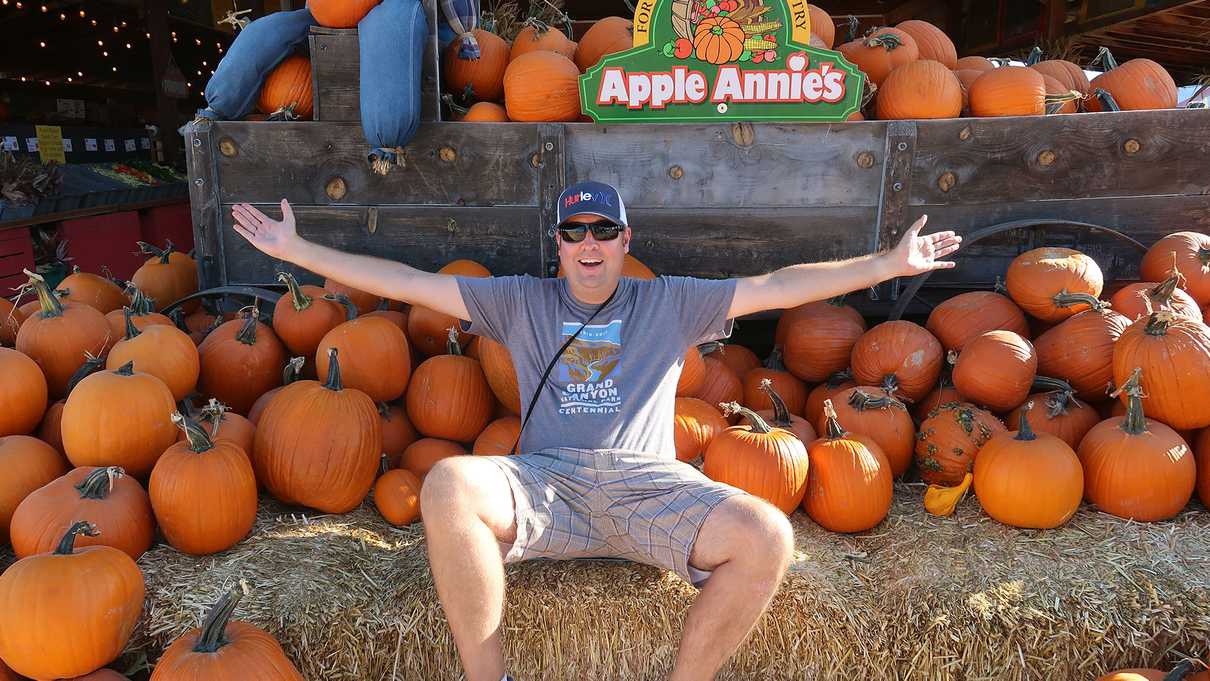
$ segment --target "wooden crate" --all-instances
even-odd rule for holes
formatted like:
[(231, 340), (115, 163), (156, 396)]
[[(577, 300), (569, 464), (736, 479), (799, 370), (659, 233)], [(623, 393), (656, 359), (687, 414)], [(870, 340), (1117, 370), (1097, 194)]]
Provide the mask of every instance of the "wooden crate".
[[(314, 121), (360, 121), (359, 95), (360, 91), (359, 46), (356, 29), (335, 29), (316, 26), (311, 28), (309, 38), (314, 88)], [(440, 121), (440, 58), (437, 33), (438, 19), (436, 0), (423, 0), (430, 29), (423, 56), (421, 121)]]
[(26, 283), (29, 278), (22, 271), (26, 269), (34, 271), (35, 264), (32, 241), (29, 228), (17, 228), (0, 230), (0, 296), (7, 297), (13, 296), (13, 291)]

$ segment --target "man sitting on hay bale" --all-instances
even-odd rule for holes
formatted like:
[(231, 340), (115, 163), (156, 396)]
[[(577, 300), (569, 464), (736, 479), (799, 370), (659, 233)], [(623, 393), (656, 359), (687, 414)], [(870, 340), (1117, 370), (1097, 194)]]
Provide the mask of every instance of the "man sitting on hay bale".
[(675, 393), (686, 347), (729, 336), (733, 318), (765, 310), (789, 308), (863, 289), (893, 277), (914, 275), (955, 265), (940, 259), (958, 249), (961, 238), (948, 231), (921, 237), (925, 217), (916, 222), (894, 250), (844, 261), (794, 265), (762, 276), (720, 280), (665, 276), (650, 281), (621, 277), (632, 234), (618, 190), (600, 182), (582, 182), (566, 188), (559, 197), (555, 240), (565, 278), (504, 277), (472, 278), (428, 273), (384, 259), (344, 253), (300, 239), (289, 203), (282, 200), (283, 220), (275, 221), (247, 203), (234, 206), (235, 230), (263, 252), (364, 291), (436, 310), (468, 321), (463, 330), (495, 339), (510, 349), (526, 405), (517, 456), (447, 457), (427, 474), (421, 497), (430, 564), (439, 596), (469, 681), (507, 680), (499, 631), (504, 599), (504, 564), (536, 558), (616, 557), (669, 569), (701, 589), (687, 617), (671, 680), (712, 679), (756, 624), (786, 572), (794, 546), (791, 527), (784, 514), (766, 501), (709, 479), (692, 466), (675, 460), (672, 429)]

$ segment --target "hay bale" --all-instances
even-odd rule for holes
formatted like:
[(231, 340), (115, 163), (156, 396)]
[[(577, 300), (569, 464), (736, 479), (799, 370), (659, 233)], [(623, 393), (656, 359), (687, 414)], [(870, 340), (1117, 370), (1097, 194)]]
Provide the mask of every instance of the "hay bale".
[[(1185, 654), (1205, 657), (1210, 636), (1210, 513), (1195, 502), (1173, 522), (1136, 524), (1083, 508), (1065, 527), (1049, 531), (1018, 531), (984, 516), (972, 494), (951, 518), (935, 518), (921, 511), (922, 485), (898, 484), (889, 519), (869, 533), (849, 536), (825, 532), (798, 511), (792, 517), (798, 549), (791, 573), (755, 632), (720, 676), (725, 679), (865, 678), (873, 681), (919, 679), (1089, 679), (1110, 668), (1164, 665)], [(237, 615), (273, 631), (306, 676), (314, 681), (460, 678), (456, 652), (430, 578), (421, 527), (391, 528), (368, 506), (343, 516), (309, 516), (271, 502), (263, 502), (253, 535), (230, 551), (198, 560), (159, 545), (140, 559), (148, 584), (145, 616), (127, 651), (154, 661), (171, 640), (199, 622), (207, 606), (240, 577), (257, 590), (242, 601)], [(627, 563), (538, 561), (509, 567), (503, 636), (511, 672), (527, 681), (575, 678), (665, 679), (674, 659), (684, 616), (696, 592), (669, 572)]]

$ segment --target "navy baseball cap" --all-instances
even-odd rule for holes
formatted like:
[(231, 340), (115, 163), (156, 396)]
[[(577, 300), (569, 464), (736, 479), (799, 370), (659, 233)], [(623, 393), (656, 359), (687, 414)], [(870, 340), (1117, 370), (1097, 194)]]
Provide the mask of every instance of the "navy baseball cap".
[(625, 206), (617, 189), (606, 183), (591, 181), (581, 181), (564, 189), (558, 198), (557, 219), (556, 225), (560, 225), (573, 216), (588, 214), (601, 217), (623, 226), (627, 226), (627, 220)]

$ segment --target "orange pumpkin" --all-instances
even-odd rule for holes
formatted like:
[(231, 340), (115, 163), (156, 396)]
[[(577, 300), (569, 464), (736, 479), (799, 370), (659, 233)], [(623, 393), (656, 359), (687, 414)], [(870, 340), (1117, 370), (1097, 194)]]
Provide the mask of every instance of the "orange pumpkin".
[(14, 303), (0, 296), (0, 346), (6, 346), (11, 347), (15, 342), (18, 331), (26, 316)]
[(65, 532), (80, 518), (89, 518), (101, 533), (97, 536), (82, 536), (77, 539), (77, 547), (100, 545), (114, 547), (137, 561), (150, 547), (155, 536), (156, 523), (148, 493), (119, 467), (94, 467), (86, 466), (71, 470), (32, 493), (17, 507), (12, 524), (12, 544), (15, 555), (20, 558), (52, 551)]
[(995, 64), (985, 57), (979, 56), (965, 56), (957, 60), (954, 69), (957, 70), (973, 70), (981, 72), (990, 71), (996, 69)]
[(377, 406), (382, 423), (383, 453), (388, 457), (388, 464), (390, 468), (396, 468), (406, 448), (418, 439), (419, 435), (411, 423), (402, 407), (397, 404), (388, 405), (384, 403)]
[(140, 331), (151, 325), (170, 325), (175, 326), (175, 322), (169, 317), (153, 311), (154, 302), (149, 299), (138, 289), (132, 286), (127, 289), (131, 294), (131, 300), (129, 305), (125, 307), (120, 307), (105, 314), (106, 320), (110, 327), (111, 337), (116, 341), (126, 336), (126, 307), (130, 310), (131, 323)]
[(1210, 337), (1210, 327), (1164, 310), (1138, 320), (1125, 329), (1113, 349), (1113, 376), (1115, 385), (1123, 386), (1137, 368), (1141, 368), (1143, 389), (1149, 400), (1147, 409), (1153, 418), (1179, 430), (1210, 426)]
[(12, 349), (0, 347), (0, 437), (30, 433), (37, 427), (47, 409), (48, 392), (46, 379), (39, 365), (27, 355)]
[(969, 107), (972, 115), (981, 117), (1041, 115), (1045, 113), (1046, 93), (1045, 82), (1041, 73), (1025, 67), (1015, 66), (1006, 66), (986, 72), (975, 81), (969, 91)]
[(466, 449), (458, 443), (438, 438), (420, 438), (406, 448), (401, 458), (400, 468), (410, 471), (423, 481), (431, 469), (439, 460), (452, 456), (467, 455)]
[(330, 298), (327, 289), (312, 285), (300, 285), (292, 275), (286, 272), (278, 272), (277, 279), (287, 286), (287, 293), (279, 298), (274, 307), (272, 329), (293, 355), (314, 356), (323, 336), (348, 319), (345, 306)]
[(150, 681), (183, 681), (187, 679), (206, 679), (216, 681), (235, 679), (255, 679), (259, 681), (305, 681), (303, 677), (287, 657), (276, 639), (265, 631), (251, 624), (230, 619), (244, 592), (238, 584), (224, 594), (206, 616), (201, 628), (192, 629), (171, 644), (157, 662)]
[[(209, 438), (213, 442), (224, 440), (229, 441), (239, 446), (246, 454), (253, 449), (255, 437), (255, 423), (243, 416), (230, 412), (228, 407), (212, 397), (208, 404), (197, 413), (196, 418), (201, 425), (207, 429)], [(177, 442), (187, 442), (187, 435), (184, 431), (178, 430)]]
[(974, 463), (981, 449), (993, 436), (1007, 431), (1003, 423), (989, 412), (969, 403), (950, 403), (943, 404), (921, 423), (915, 448), (915, 461), (923, 479), (930, 484), (953, 486), (960, 484), (967, 473), (971, 472)]
[(791, 432), (769, 426), (760, 416), (733, 401), (726, 404), (723, 416), (739, 415), (748, 420), (748, 425), (731, 426), (716, 435), (704, 453), (703, 473), (712, 479), (738, 488), (768, 501), (788, 515), (801, 503), (807, 484), (809, 462), (805, 445)]
[(832, 375), (825, 381), (814, 387), (809, 394), (804, 408), (803, 415), (808, 422), (815, 423), (819, 422), (823, 414), (823, 408), (825, 400), (834, 398), (838, 394), (849, 388), (857, 386), (857, 382), (853, 379), (851, 371), (846, 370)]
[(955, 45), (946, 33), (931, 23), (922, 20), (912, 19), (897, 24), (896, 28), (910, 35), (917, 45), (920, 60), (930, 60), (938, 62), (948, 69), (956, 69), (958, 60)]
[(356, 308), (358, 315), (364, 315), (378, 309), (383, 300), (381, 296), (355, 288), (332, 279), (326, 278), (323, 288), (334, 295), (346, 297)]
[(766, 378), (761, 381), (760, 390), (765, 393), (771, 405), (771, 409), (761, 410), (756, 413), (767, 421), (770, 426), (787, 430), (793, 433), (806, 445), (815, 440), (817, 436), (816, 431), (810, 423), (801, 417), (791, 412), (770, 380)]
[(1026, 404), (1020, 412), (1018, 431), (997, 434), (982, 447), (974, 463), (974, 485), (976, 494), (985, 512), (999, 522), (1021, 528), (1048, 529), (1062, 525), (1076, 512), (1083, 497), (1084, 475), (1080, 462), (1072, 448), (1056, 436), (1045, 433), (1034, 433), (1029, 425), (1028, 414), (1033, 405)]
[(134, 325), (128, 307), (127, 312), (127, 325), (125, 337), (113, 346), (107, 357), (106, 368), (115, 369), (131, 361), (140, 371), (162, 380), (172, 393), (174, 400), (179, 401), (195, 391), (200, 372), (200, 362), (198, 348), (187, 334), (173, 325), (153, 324), (141, 331)]
[(313, 91), (311, 62), (306, 56), (293, 55), (280, 62), (266, 77), (258, 97), (257, 108), (260, 112), (271, 115), (278, 114), (288, 119), (309, 120), (313, 112)]
[(677, 459), (681, 461), (691, 461), (702, 455), (716, 436), (728, 427), (728, 423), (717, 408), (696, 398), (688, 397), (676, 397), (675, 401), (674, 416), (674, 440)]
[(1119, 66), (1107, 49), (1101, 48), (1099, 56), (1107, 70), (1090, 81), (1089, 91), (1090, 95), (1084, 103), (1088, 111), (1097, 112), (1107, 110), (1097, 94), (1099, 89), (1109, 93), (1120, 110), (1174, 109), (1177, 104), (1177, 87), (1172, 77), (1162, 65), (1147, 58), (1134, 58)]
[(987, 291), (975, 291), (958, 295), (948, 299), (933, 309), (926, 322), (925, 328), (936, 337), (945, 350), (961, 351), (970, 340), (988, 331), (999, 330), (1011, 331), (1024, 337), (1029, 338), (1029, 327), (1024, 314), (1009, 298), (999, 293)]
[(939, 409), (942, 405), (953, 402), (963, 402), (967, 401), (952, 384), (952, 380), (944, 372), (936, 388), (923, 399), (917, 402), (911, 409), (912, 415), (917, 421), (925, 421), (934, 410)]
[(1090, 85), (1087, 76), (1081, 67), (1069, 61), (1060, 59), (1042, 61), (1031, 65), (1030, 68), (1054, 79), (1061, 85), (1064, 93), (1074, 90), (1084, 95), (1088, 94)]
[(113, 281), (105, 277), (81, 271), (79, 267), (75, 266), (72, 273), (62, 280), (55, 290), (66, 302), (79, 303), (91, 306), (104, 314), (120, 309), (129, 302), (121, 287)]
[[(383, 444), (380, 417), (372, 400), (362, 391), (344, 388), (336, 349), (330, 349), (326, 382), (302, 380), (285, 387), (266, 407), (257, 426), (252, 462), (258, 480), (281, 502), (306, 506), (330, 513), (345, 513), (357, 507), (364, 499), (374, 482)], [(323, 438), (313, 437), (316, 432), (325, 433)]]
[(0, 436), (0, 464), (6, 472), (4, 480), (0, 485), (0, 545), (10, 543), (10, 524), (17, 510), (26, 498), (65, 473), (67, 469), (66, 461), (53, 447), (30, 436), (24, 435)]
[(420, 517), (420, 495), (422, 482), (415, 474), (407, 470), (397, 468), (386, 470), (377, 480), (374, 487), (374, 503), (380, 514), (388, 522), (397, 527), (409, 525)]
[[(514, 57), (506, 70), (504, 79), (505, 105), (510, 120), (526, 122), (574, 122), (581, 116), (579, 90), (579, 70), (567, 55), (545, 50), (535, 50)], [(519, 35), (513, 49), (522, 40)], [(552, 30), (549, 34), (560, 35)]]
[(502, 106), (493, 102), (477, 102), (470, 107), (460, 120), (466, 122), (508, 122), (509, 120), (506, 109)]
[(957, 77), (962, 88), (963, 105), (962, 110), (964, 114), (969, 114), (969, 96), (970, 90), (974, 83), (985, 71), (971, 69), (957, 69), (952, 72)]
[(1189, 294), (1177, 287), (1181, 277), (1179, 272), (1173, 271), (1167, 278), (1159, 282), (1138, 282), (1126, 285), (1111, 297), (1110, 303), (1114, 310), (1129, 320), (1134, 321), (1155, 311), (1167, 310), (1197, 322), (1203, 321), (1202, 311), (1196, 302)]
[(285, 348), (270, 327), (258, 321), (256, 308), (245, 310), (245, 319), (225, 322), (207, 335), (198, 348), (201, 361), (198, 388), (204, 395), (215, 397), (239, 414), (247, 414), (255, 402), (262, 394), (279, 385), (282, 379), (280, 371), (287, 358)]
[(259, 421), (260, 416), (273, 398), (284, 387), (302, 378), (304, 367), (307, 362), (307, 358), (301, 357), (294, 357), (287, 362), (282, 372), (282, 384), (265, 392), (257, 399), (249, 410), (246, 417), (254, 427)]
[(693, 39), (694, 53), (697, 59), (712, 64), (724, 64), (736, 61), (744, 51), (745, 32), (738, 22), (723, 16), (710, 16), (702, 19), (696, 26)]
[(355, 28), (364, 16), (370, 12), (382, 0), (307, 0), (306, 5), (319, 25), (330, 28)]
[(574, 57), (574, 61), (581, 72), (585, 72), (597, 64), (604, 56), (633, 48), (633, 24), (631, 20), (615, 16), (610, 16), (597, 21), (580, 37)]
[(943, 350), (941, 344), (926, 329), (912, 322), (897, 320), (878, 324), (863, 335), (853, 347), (851, 361), (854, 378), (860, 385), (878, 385), (911, 401), (925, 397), (936, 383), (942, 366)]
[(30, 285), (37, 293), (40, 311), (29, 315), (20, 328), (15, 343), (15, 349), (33, 359), (41, 369), (45, 377), (49, 396), (56, 399), (65, 395), (68, 382), (88, 354), (103, 357), (114, 340), (109, 334), (109, 326), (101, 312), (90, 306), (79, 303), (61, 303), (40, 275), (30, 274)]
[[(560, 31), (537, 19), (531, 18), (526, 21), (524, 26), (513, 40), (510, 53), (510, 62), (515, 62), (519, 57), (532, 52), (553, 52), (566, 58), (570, 61), (574, 56), (576, 51), (576, 44)], [(508, 99), (506, 83), (506, 103)]]
[(687, 397), (695, 395), (700, 391), (704, 383), (706, 367), (704, 361), (703, 356), (698, 347), (690, 346), (683, 356), (683, 365), (677, 384), (676, 397)]
[(406, 396), (407, 413), (417, 431), (426, 436), (464, 442), (472, 442), (488, 423), (493, 413), (494, 399), (479, 361), (462, 355), (455, 332), (451, 329), (448, 342), (448, 354), (434, 356), (421, 363), (407, 387)]
[(832, 50), (835, 43), (835, 25), (828, 12), (817, 6), (812, 4), (808, 4), (810, 27), (811, 33), (818, 37), (824, 49)]
[(1038, 357), (1038, 372), (1043, 375), (1061, 379), (1071, 384), (1079, 396), (1086, 400), (1097, 401), (1104, 399), (1109, 385), (1113, 378), (1112, 359), (1114, 345), (1130, 323), (1125, 317), (1098, 302), (1096, 308), (1077, 314), (1041, 334), (1033, 343)]
[(54, 551), (24, 558), (11, 565), (0, 577), (0, 657), (18, 674), (37, 679), (65, 679), (90, 673), (116, 659), (127, 643), (142, 612), (145, 590), (142, 572), (131, 558), (123, 552), (108, 546), (74, 547), (76, 534), (96, 535), (97, 529), (89, 522), (77, 522), (67, 532)]
[[(1047, 433), (1057, 436), (1074, 449), (1078, 448), (1081, 441), (1088, 432), (1101, 421), (1100, 413), (1094, 406), (1077, 400), (1072, 387), (1064, 382), (1047, 377), (1039, 376), (1035, 381), (1035, 385), (1051, 388), (1048, 392), (1042, 392), (1029, 395), (1026, 399), (1026, 403), (1034, 403), (1043, 411), (1034, 417), (1033, 427), (1036, 432)], [(1011, 423), (1019, 421), (1023, 405), (1010, 413), (1006, 420)]]
[[(911, 465), (915, 443), (915, 427), (905, 404), (892, 396), (875, 388), (864, 386), (846, 389), (831, 399), (837, 419), (845, 425), (845, 429), (856, 437), (865, 437), (872, 441), (887, 458), (893, 479), (901, 477)], [(816, 426), (819, 432), (826, 432), (827, 417), (822, 414)]]
[(1047, 101), (1058, 105), (1057, 109), (1048, 107), (1046, 112), (1054, 114), (1069, 114), (1078, 112), (1078, 100), (1070, 97), (1071, 91), (1058, 80), (1047, 74), (1042, 74)]
[(76, 466), (121, 466), (132, 476), (143, 479), (150, 473), (156, 461), (177, 438), (169, 417), (175, 409), (175, 403), (171, 392), (161, 380), (149, 374), (135, 371), (131, 362), (115, 370), (95, 373), (80, 381), (67, 399), (62, 416), (63, 445), (67, 458)]
[(824, 436), (812, 443), (808, 448), (809, 466), (809, 478), (802, 502), (803, 509), (816, 523), (833, 532), (861, 532), (875, 527), (885, 518), (891, 506), (893, 486), (890, 463), (877, 445), (849, 435), (838, 420), (831, 399), (824, 404), (825, 423)]
[(839, 51), (851, 62), (863, 71), (872, 83), (880, 87), (894, 69), (905, 64), (915, 61), (919, 58), (919, 50), (914, 39), (906, 32), (896, 28), (880, 28), (866, 37), (840, 45)]
[(887, 76), (877, 94), (876, 103), (877, 117), (881, 120), (900, 120), (957, 118), (961, 114), (963, 105), (963, 93), (962, 86), (956, 75), (939, 62), (923, 59), (898, 66)]
[(763, 365), (755, 353), (746, 346), (730, 343), (712, 342), (699, 347), (705, 355), (714, 354), (734, 371), (736, 375), (742, 378), (751, 370)]
[[(711, 405), (716, 405), (729, 402), (738, 402), (743, 399), (743, 386), (740, 380), (729, 367), (720, 360), (713, 357), (703, 357), (704, 371), (704, 378), (700, 388), (692, 396), (702, 400)], [(738, 415), (732, 417), (737, 419)]]
[(1058, 247), (1042, 247), (1022, 253), (1011, 262), (1007, 272), (1006, 283), (1010, 297), (1028, 314), (1043, 321), (1058, 322), (1096, 305), (1103, 286), (1103, 275), (1097, 263), (1087, 255), (1071, 249)]
[(1144, 256), (1140, 266), (1141, 277), (1148, 281), (1164, 281), (1175, 266), (1185, 281), (1181, 287), (1203, 308), (1210, 304), (1210, 235), (1198, 232), (1186, 231), (1166, 235), (1150, 247)]
[(494, 102), (502, 99), (504, 74), (510, 59), (510, 44), (495, 34), (476, 27), (471, 31), (479, 47), (480, 57), (473, 59), (460, 56), (463, 40), (455, 39), (445, 48), (442, 64), (442, 78), (448, 92), (458, 96), (468, 93), (471, 99), (486, 102)]
[(488, 424), (475, 440), (472, 447), (472, 455), (507, 455), (511, 454), (519, 436), (521, 428), (520, 418), (516, 416), (505, 416), (497, 419)]
[(485, 337), (478, 337), (476, 344), (481, 365), (487, 381), (493, 393), (502, 406), (515, 415), (521, 415), (520, 394), (517, 375), (510, 351), (504, 345)]
[[(435, 356), (446, 352), (450, 327), (457, 329), (458, 344), (465, 348), (471, 341), (472, 335), (462, 331), (459, 320), (452, 316), (438, 312), (426, 307), (416, 305), (411, 308), (408, 319), (408, 336), (413, 346), (426, 356)], [(438, 274), (467, 277), (486, 278), (491, 276), (490, 270), (475, 261), (462, 259), (453, 261), (438, 270)]]
[[(151, 256), (132, 276), (131, 283), (155, 303), (155, 310), (158, 311), (198, 290), (197, 264), (186, 254), (176, 251), (170, 241), (163, 250), (141, 240), (138, 245), (142, 253)], [(194, 299), (183, 306), (186, 313), (191, 313), (198, 309), (201, 304)]]
[(793, 414), (800, 414), (805, 406), (807, 395), (807, 388), (803, 381), (787, 371), (781, 359), (782, 353), (781, 349), (775, 347), (764, 366), (753, 369), (742, 375), (743, 397), (742, 404), (750, 409), (758, 412), (772, 408), (772, 402), (768, 393), (762, 386), (762, 382), (767, 380), (771, 382), (771, 388), (776, 391), (784, 403), (786, 409)]
[(404, 331), (384, 317), (367, 315), (340, 324), (323, 336), (316, 349), (316, 370), (319, 375), (327, 375), (329, 350), (335, 347), (340, 353), (344, 385), (348, 388), (360, 390), (376, 402), (390, 401), (402, 396), (412, 374), (409, 343)]
[(818, 383), (849, 367), (850, 357), (854, 346), (867, 329), (864, 318), (853, 308), (837, 301), (818, 301), (794, 308), (783, 313), (779, 328), (784, 336), (780, 340), (775, 333), (775, 344), (783, 348), (783, 360), (790, 372), (804, 381)]
[(983, 405), (996, 412), (1007, 412), (1023, 402), (1028, 395), (1037, 372), (1038, 358), (1032, 343), (1014, 332), (997, 330), (984, 333), (967, 343), (954, 366), (953, 381), (957, 390), (971, 401)]

